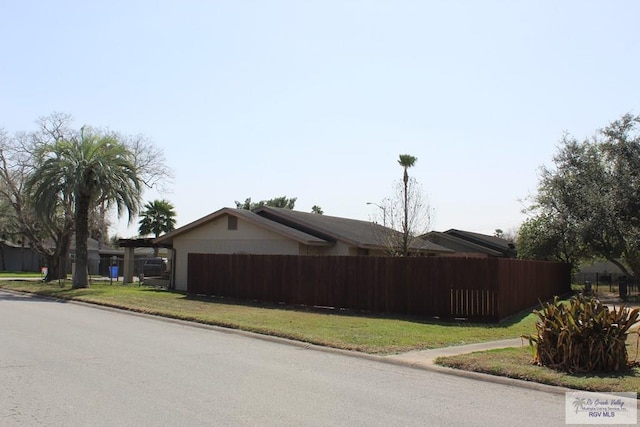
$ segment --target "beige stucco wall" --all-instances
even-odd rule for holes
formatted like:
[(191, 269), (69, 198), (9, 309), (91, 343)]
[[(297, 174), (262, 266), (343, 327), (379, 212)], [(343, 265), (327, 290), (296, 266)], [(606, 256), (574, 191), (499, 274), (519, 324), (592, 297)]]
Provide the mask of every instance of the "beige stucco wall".
[(216, 220), (174, 238), (173, 245), (176, 253), (175, 266), (175, 287), (179, 290), (187, 290), (188, 253), (222, 253), (231, 254), (235, 253), (258, 254), (279, 254), (294, 255), (306, 253), (306, 245), (300, 245), (295, 241), (286, 238), (278, 234), (256, 226), (239, 218), (237, 230), (227, 230), (228, 219), (226, 215)]
[(324, 255), (337, 255), (342, 256), (351, 255), (350, 249), (352, 249), (350, 246), (342, 242), (337, 241), (334, 246), (324, 248), (325, 250), (323, 254)]
[(351, 255), (349, 246), (341, 242), (337, 242), (330, 246), (310, 246), (302, 244), (299, 244), (299, 254), (302, 255)]

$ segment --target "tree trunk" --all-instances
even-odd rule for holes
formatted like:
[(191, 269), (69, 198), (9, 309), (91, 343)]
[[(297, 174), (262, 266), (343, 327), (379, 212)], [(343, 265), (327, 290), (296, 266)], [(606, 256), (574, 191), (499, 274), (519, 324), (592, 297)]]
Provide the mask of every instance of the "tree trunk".
[(616, 266), (627, 276), (634, 276), (634, 275), (629, 273), (629, 271), (626, 266), (617, 260), (613, 258), (607, 258), (608, 262), (609, 261)]
[(55, 250), (53, 254), (45, 254), (47, 266), (47, 274), (45, 278), (45, 282), (49, 282), (61, 279), (67, 279), (67, 262), (71, 240), (71, 236), (67, 234), (60, 236), (57, 240)]
[(61, 263), (60, 257), (53, 255), (46, 255), (47, 273), (44, 280), (45, 282), (49, 282), (57, 280), (66, 278), (66, 270), (65, 272), (66, 263)]
[(73, 288), (85, 288), (89, 286), (88, 281), (88, 253), (87, 240), (89, 236), (88, 221), (89, 204), (90, 198), (85, 195), (80, 195), (77, 200), (75, 217), (76, 233), (76, 242), (75, 258), (76, 266), (73, 278)]
[(403, 179), (404, 185), (404, 214), (402, 230), (403, 234), (402, 251), (403, 256), (408, 256), (408, 242), (409, 238), (408, 221), (408, 175), (407, 170), (405, 167)]

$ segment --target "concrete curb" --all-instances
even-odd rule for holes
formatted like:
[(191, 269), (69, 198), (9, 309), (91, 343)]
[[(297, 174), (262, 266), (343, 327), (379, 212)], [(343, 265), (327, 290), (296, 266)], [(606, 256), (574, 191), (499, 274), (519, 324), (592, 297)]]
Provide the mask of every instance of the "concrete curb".
[(475, 380), (557, 394), (562, 394), (573, 389), (483, 373), (460, 370), (436, 365), (432, 362), (438, 357), (470, 353), (476, 351), (513, 347), (513, 343), (521, 340), (520, 338), (427, 350), (384, 356), (328, 347), (285, 338), (231, 328), (139, 312), (107, 305), (57, 298), (0, 288), (1, 291), (16, 295), (28, 295), (33, 298), (69, 303), (125, 314), (132, 315), (159, 321), (204, 329), (230, 334), (234, 334), (250, 338), (316, 351), (335, 354), (378, 362), (441, 373)]

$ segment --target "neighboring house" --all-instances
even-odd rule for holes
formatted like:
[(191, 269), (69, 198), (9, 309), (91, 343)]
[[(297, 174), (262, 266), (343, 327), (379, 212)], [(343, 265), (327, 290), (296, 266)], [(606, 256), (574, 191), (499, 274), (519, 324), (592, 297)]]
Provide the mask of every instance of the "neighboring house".
[[(124, 272), (122, 263), (124, 256), (124, 249), (120, 248), (115, 248), (106, 244), (100, 244), (96, 239), (88, 238), (88, 262), (89, 274), (95, 274), (109, 277), (110, 273), (109, 268), (113, 265), (118, 266), (118, 274), (121, 276)], [(141, 247), (134, 250), (134, 274), (139, 275), (143, 270), (143, 266), (146, 259), (154, 256), (153, 248), (149, 247)], [(70, 250), (71, 259), (74, 260), (75, 254), (75, 241), (73, 241)]]
[[(30, 272), (41, 271), (41, 267), (46, 267), (46, 257), (38, 253), (29, 247), (25, 247), (7, 242), (0, 242), (0, 269), (7, 271), (26, 271)], [(98, 241), (93, 239), (88, 239), (88, 253), (89, 269), (91, 274), (97, 273), (99, 267), (101, 255), (103, 257), (103, 250), (99, 248)], [(75, 241), (72, 241), (70, 251), (71, 263), (67, 264), (70, 272), (74, 261), (75, 249)], [(44, 243), (46, 247), (53, 247), (55, 244), (51, 239)], [(114, 249), (106, 247), (107, 251)]]
[[(5, 241), (0, 241), (0, 270), (14, 272), (40, 272), (42, 267), (46, 267), (46, 257), (40, 254), (28, 246), (23, 246)], [(87, 240), (88, 252), (88, 263), (89, 273), (93, 275), (98, 274), (106, 276), (109, 274), (109, 265), (116, 263), (120, 266), (124, 253), (123, 249), (115, 248), (105, 244), (101, 244), (95, 239), (90, 238)], [(136, 257), (141, 259), (137, 262), (141, 270), (144, 259), (153, 255), (153, 250), (150, 248), (142, 248), (136, 251)], [(72, 273), (75, 260), (75, 239), (72, 239), (69, 252), (69, 256), (67, 264), (68, 273)], [(55, 244), (51, 239), (44, 243), (46, 247), (52, 248)]]
[[(91, 238), (87, 238), (87, 246), (88, 266), (89, 274), (97, 274), (99, 270), (100, 260), (100, 246), (98, 240)], [(72, 260), (72, 267), (75, 263), (75, 251), (76, 247), (75, 243), (75, 236), (72, 240), (69, 252)]]
[(508, 258), (515, 258), (517, 255), (515, 244), (511, 241), (494, 236), (453, 229), (442, 232), (431, 232), (421, 236), (424, 239), (439, 245), (450, 249), (459, 255), (482, 256), (488, 256)]
[(625, 277), (626, 275), (620, 268), (611, 262), (606, 260), (592, 260), (589, 262), (581, 263), (579, 271), (574, 275), (574, 281), (578, 283), (582, 283), (589, 281), (593, 284), (607, 284), (618, 283), (621, 277)]
[[(96, 275), (109, 276), (109, 267), (113, 264), (119, 265), (124, 255), (124, 251), (101, 242), (92, 238), (87, 238), (87, 250), (88, 272), (91, 275)], [(71, 240), (69, 251), (69, 262), (67, 262), (67, 274), (73, 274), (75, 266), (75, 260), (76, 244), (74, 235)], [(146, 252), (152, 253), (150, 249)], [(51, 241), (49, 244), (54, 245)]]
[(39, 272), (44, 264), (44, 258), (39, 254), (30, 248), (4, 241), (0, 241), (0, 270), (12, 272)]
[[(186, 290), (189, 253), (261, 254), (286, 255), (385, 255), (387, 251), (384, 237), (397, 232), (377, 224), (365, 221), (295, 211), (281, 208), (262, 207), (254, 211), (240, 209), (224, 208), (158, 238), (153, 241), (157, 244), (171, 245), (174, 252), (173, 265), (175, 288)], [(450, 253), (449, 249), (419, 239), (419, 246), (413, 246), (411, 251), (426, 255)]]

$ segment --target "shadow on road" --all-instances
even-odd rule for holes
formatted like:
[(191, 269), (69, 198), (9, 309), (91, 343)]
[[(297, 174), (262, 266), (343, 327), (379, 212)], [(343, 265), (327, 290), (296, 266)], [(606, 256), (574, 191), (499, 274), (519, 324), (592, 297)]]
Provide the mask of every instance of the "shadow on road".
[(0, 302), (5, 301), (24, 301), (45, 302), (62, 303), (66, 303), (68, 300), (54, 298), (45, 296), (41, 296), (36, 294), (30, 293), (22, 293), (14, 292), (0, 288)]
[(532, 309), (527, 309), (506, 318), (499, 322), (492, 323), (488, 322), (475, 321), (472, 319), (452, 319), (433, 317), (425, 317), (409, 315), (401, 315), (389, 313), (373, 313), (366, 311), (328, 307), (298, 305), (281, 303), (277, 304), (252, 300), (241, 300), (229, 297), (222, 297), (187, 294), (181, 291), (155, 290), (159, 292), (170, 292), (182, 294), (185, 299), (194, 301), (216, 303), (231, 305), (262, 308), (261, 309), (287, 310), (299, 312), (309, 312), (319, 314), (325, 314), (333, 316), (356, 317), (375, 319), (382, 319), (397, 320), (414, 323), (458, 327), (463, 325), (471, 327), (475, 326), (483, 328), (496, 329), (505, 329), (520, 322), (532, 313)]

